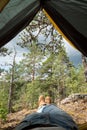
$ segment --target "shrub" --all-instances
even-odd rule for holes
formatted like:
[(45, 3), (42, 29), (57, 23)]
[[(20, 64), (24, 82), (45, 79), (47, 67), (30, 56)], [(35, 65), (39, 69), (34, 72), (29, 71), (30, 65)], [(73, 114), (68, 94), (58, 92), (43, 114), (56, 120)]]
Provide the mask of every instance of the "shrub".
[(7, 115), (7, 109), (5, 108), (0, 108), (0, 118), (4, 120), (5, 122)]

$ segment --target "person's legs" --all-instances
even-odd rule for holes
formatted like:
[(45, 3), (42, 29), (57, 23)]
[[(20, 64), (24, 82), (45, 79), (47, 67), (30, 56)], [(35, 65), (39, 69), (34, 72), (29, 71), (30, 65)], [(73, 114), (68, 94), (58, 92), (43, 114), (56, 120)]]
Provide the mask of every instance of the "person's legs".
[(42, 113), (47, 114), (48, 112), (50, 121), (51, 124), (55, 124), (56, 126), (60, 126), (66, 129), (67, 130), (78, 130), (78, 128), (76, 124), (70, 115), (61, 109), (55, 106), (50, 104), (51, 105), (46, 105), (46, 108), (45, 106), (42, 112)]
[[(57, 127), (55, 128), (61, 127), (61, 130), (78, 130), (76, 123), (74, 122), (71, 116), (59, 108), (55, 106), (50, 104), (51, 105), (41, 105), (46, 102), (43, 102), (45, 101), (41, 99), (44, 99), (43, 96), (40, 96), (39, 99), (39, 104), (41, 106), (39, 107), (43, 107), (42, 111), (41, 108), (40, 109), (41, 111), (39, 114), (38, 112), (31, 114), (26, 117), (25, 118), (16, 128), (15, 130), (27, 130), (27, 128), (32, 129), (37, 128), (37, 130), (39, 129), (36, 127), (47, 127), (45, 128), (52, 127)], [(46, 130), (48, 130), (47, 128)]]
[(41, 113), (42, 112), (44, 107), (45, 107), (46, 103), (45, 102), (45, 98), (42, 94), (39, 98), (38, 102), (38, 106), (39, 106), (37, 110), (38, 113)]

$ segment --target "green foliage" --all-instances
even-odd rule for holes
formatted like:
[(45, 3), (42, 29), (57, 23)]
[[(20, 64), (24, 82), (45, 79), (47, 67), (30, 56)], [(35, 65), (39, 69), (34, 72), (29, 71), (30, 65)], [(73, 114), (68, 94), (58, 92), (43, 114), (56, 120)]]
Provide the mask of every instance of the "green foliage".
[[(86, 88), (86, 84), (84, 81), (84, 77), (83, 70), (82, 66), (78, 66), (78, 68), (75, 68), (72, 63), (70, 63), (69, 59), (67, 56), (67, 54), (63, 45), (59, 46), (59, 52), (55, 53), (49, 52), (47, 56), (45, 54), (45, 58), (43, 61), (43, 57), (44, 57), (41, 52), (38, 48), (34, 42), (29, 48), (29, 53), (25, 54), (24, 53), (24, 58), (19, 64), (15, 64), (14, 86), (14, 95), (12, 101), (13, 101), (13, 105), (12, 107), (14, 111), (15, 111), (28, 107), (29, 109), (34, 108), (36, 108), (38, 104), (38, 98), (40, 94), (49, 95), (52, 97), (53, 101), (56, 99), (60, 98), (61, 99), (69, 95), (69, 94), (83, 92), (87, 92)], [(3, 84), (4, 82), (1, 85), (1, 94), (0, 99), (3, 104), (2, 107), (6, 106), (7, 105), (8, 97), (8, 87), (4, 87), (7, 86), (7, 84)], [(11, 72), (10, 70), (7, 74), (6, 80), (8, 81), (8, 86), (9, 86), (9, 82), (11, 74)], [(34, 77), (34, 78), (31, 77), (35, 76)], [(2, 92), (3, 89), (3, 94)], [(34, 51), (35, 49), (35, 53)], [(34, 75), (33, 73), (34, 71)]]
[(38, 104), (37, 105), (38, 101), (38, 94), (40, 91), (38, 86), (37, 88), (37, 84), (34, 83), (36, 82), (32, 82), (32, 83), (27, 85), (27, 99), (28, 103), (27, 101), (29, 107), (32, 108), (36, 107)]
[(4, 81), (0, 81), (0, 107), (3, 107), (1, 108), (6, 107), (7, 107), (8, 95), (8, 91), (9, 87), (8, 89), (9, 84), (8, 83)]
[(78, 93), (83, 92), (81, 93), (87, 92), (86, 87), (85, 79), (84, 75), (83, 71), (84, 73), (83, 68), (82, 66), (78, 66), (78, 68), (72, 67), (71, 68), (69, 72), (69, 76), (66, 81), (67, 88), (68, 92), (68, 95), (72, 93)]
[(8, 113), (6, 108), (0, 108), (0, 118), (4, 120), (5, 121), (6, 121), (7, 113)]
[(7, 108), (8, 100), (8, 83), (4, 82), (6, 81), (1, 81), (0, 84), (0, 118), (4, 121), (6, 121), (6, 119), (8, 112)]
[[(12, 107), (14, 111), (16, 111), (27, 107), (28, 108), (36, 108), (38, 104), (38, 98), (40, 94), (49, 95), (52, 97), (53, 101), (56, 99), (60, 98), (60, 99), (64, 98), (70, 94), (75, 93), (87, 93), (87, 83), (85, 83), (84, 71), (82, 65), (81, 66), (77, 66), (77, 68), (70, 62), (63, 44), (63, 40), (61, 35), (59, 35), (42, 12), (40, 11), (39, 13), (32, 22), (24, 31), (21, 35), (21, 42), (19, 43), (22, 47), (26, 47), (27, 48), (27, 52), (23, 55), (23, 59), (17, 65), (15, 62), (15, 57), (14, 58), (13, 67), (14, 71), (13, 76), (13, 88), (12, 103)], [(10, 68), (7, 73), (7, 74), (4, 81), (3, 78), (0, 82), (0, 101), (1, 113), (3, 119), (5, 109), (3, 109), (7, 107), (9, 96), (9, 89), (12, 77), (12, 68)], [(38, 38), (43, 37), (42, 40)], [(16, 52), (15, 50), (15, 54), (14, 56), (16, 56)], [(3, 71), (1, 70), (0, 70), (1, 73)]]

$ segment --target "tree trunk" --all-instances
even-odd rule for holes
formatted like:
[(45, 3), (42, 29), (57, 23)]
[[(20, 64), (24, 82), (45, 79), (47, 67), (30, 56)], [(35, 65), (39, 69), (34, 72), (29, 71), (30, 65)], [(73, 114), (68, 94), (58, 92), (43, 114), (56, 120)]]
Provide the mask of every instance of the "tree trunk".
[(85, 79), (86, 83), (87, 81), (87, 59), (82, 53), (82, 61), (84, 69)]
[(8, 112), (11, 113), (12, 111), (12, 103), (13, 91), (13, 81), (10, 85), (9, 93), (8, 106)]
[(14, 77), (15, 69), (14, 71), (15, 67), (15, 63), (16, 51), (15, 52), (13, 59), (13, 64), (11, 65), (12, 67), (11, 78), (9, 92), (8, 105), (8, 112), (11, 113), (12, 112), (13, 100), (13, 95), (14, 91), (13, 93), (14, 89)]

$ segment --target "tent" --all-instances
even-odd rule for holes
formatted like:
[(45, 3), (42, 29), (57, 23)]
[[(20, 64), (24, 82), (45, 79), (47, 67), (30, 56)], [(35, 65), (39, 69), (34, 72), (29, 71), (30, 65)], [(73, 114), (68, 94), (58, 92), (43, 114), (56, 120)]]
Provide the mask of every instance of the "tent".
[(68, 39), (69, 43), (70, 43), (75, 46), (78, 50), (86, 56), (87, 56), (87, 0), (0, 0), (0, 47), (1, 47), (7, 43), (30, 23), (36, 14), (40, 9), (44, 9), (47, 15), (51, 20), (56, 27), (65, 38)]

